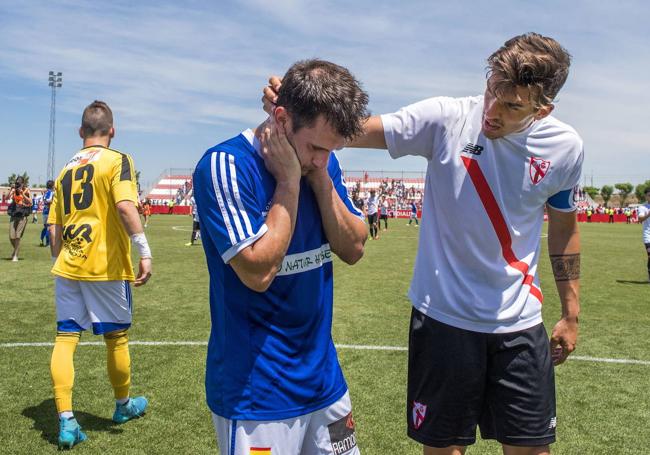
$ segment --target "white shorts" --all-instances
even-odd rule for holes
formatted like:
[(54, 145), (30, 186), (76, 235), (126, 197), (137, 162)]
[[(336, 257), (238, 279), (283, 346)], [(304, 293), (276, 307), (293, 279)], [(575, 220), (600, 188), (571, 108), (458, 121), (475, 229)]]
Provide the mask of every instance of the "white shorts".
[(132, 299), (129, 281), (79, 281), (55, 276), (55, 296), (57, 315), (57, 330), (64, 332), (75, 332), (92, 329), (94, 334), (98, 335), (129, 328), (132, 320)]
[(337, 402), (323, 409), (301, 416), (289, 419), (274, 421), (241, 421), (227, 419), (211, 413), (217, 434), (217, 439), (222, 455), (359, 455), (360, 453), (356, 443), (355, 425), (352, 416), (349, 394), (347, 391)]

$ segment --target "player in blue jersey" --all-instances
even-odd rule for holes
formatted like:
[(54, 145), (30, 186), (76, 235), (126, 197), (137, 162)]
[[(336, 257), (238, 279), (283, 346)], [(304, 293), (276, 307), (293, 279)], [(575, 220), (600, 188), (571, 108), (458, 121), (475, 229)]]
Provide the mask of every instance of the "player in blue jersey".
[(351, 265), (362, 257), (366, 235), (363, 214), (354, 206), (345, 186), (338, 160), (333, 152), (360, 133), (367, 115), (367, 96), (347, 69), (319, 59), (295, 63), (286, 73), (277, 106), (268, 121), (209, 149), (199, 161), (194, 174), (195, 195), (210, 278), (210, 300), (212, 327), (207, 356), (206, 391), (222, 454), (270, 453), (275, 454), (358, 454), (350, 399), (331, 335), (333, 292), (332, 254)]
[(46, 191), (43, 195), (43, 210), (42, 208), (44, 226), (41, 232), (40, 237), (40, 246), (49, 246), (50, 241), (49, 234), (49, 225), (47, 221), (51, 204), (53, 199), (54, 193), (54, 180), (48, 180), (46, 184)]

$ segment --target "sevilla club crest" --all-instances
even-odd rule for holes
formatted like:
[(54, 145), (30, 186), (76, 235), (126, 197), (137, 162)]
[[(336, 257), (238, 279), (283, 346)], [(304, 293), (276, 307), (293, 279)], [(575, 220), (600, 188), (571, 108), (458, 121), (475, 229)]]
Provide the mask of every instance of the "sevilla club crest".
[(531, 180), (534, 185), (538, 184), (545, 176), (550, 168), (550, 161), (544, 160), (540, 158), (535, 157), (531, 157), (530, 162), (529, 168), (529, 172)]
[(414, 430), (418, 430), (420, 428), (424, 421), (426, 414), (427, 406), (421, 403), (414, 401), (413, 404), (412, 414)]

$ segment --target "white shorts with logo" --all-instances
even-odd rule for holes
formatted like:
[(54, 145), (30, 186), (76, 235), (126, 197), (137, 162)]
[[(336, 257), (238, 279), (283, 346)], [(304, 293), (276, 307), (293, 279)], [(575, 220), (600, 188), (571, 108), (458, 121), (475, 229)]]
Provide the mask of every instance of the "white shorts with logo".
[(347, 392), (338, 401), (323, 409), (298, 417), (275, 421), (243, 421), (227, 419), (211, 413), (217, 434), (217, 439), (222, 455), (360, 455), (356, 442), (355, 426), (352, 414), (352, 409), (349, 393)]
[(57, 315), (57, 330), (64, 332), (77, 332), (92, 329), (94, 334), (98, 335), (129, 328), (132, 320), (132, 299), (129, 281), (79, 281), (55, 276), (55, 296)]

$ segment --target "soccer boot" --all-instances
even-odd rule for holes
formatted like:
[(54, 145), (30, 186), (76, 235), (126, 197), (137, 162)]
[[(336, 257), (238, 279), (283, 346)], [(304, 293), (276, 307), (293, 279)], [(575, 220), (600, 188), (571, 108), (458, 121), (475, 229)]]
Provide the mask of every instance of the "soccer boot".
[(115, 423), (124, 423), (132, 419), (141, 417), (145, 412), (148, 402), (145, 397), (141, 396), (142, 397), (131, 398), (124, 404), (116, 404), (116, 408), (112, 418)]
[(59, 421), (60, 429), (58, 439), (58, 445), (60, 449), (70, 449), (74, 446), (86, 440), (87, 438), (86, 434), (80, 430), (82, 429), (74, 417), (70, 418), (61, 417)]

